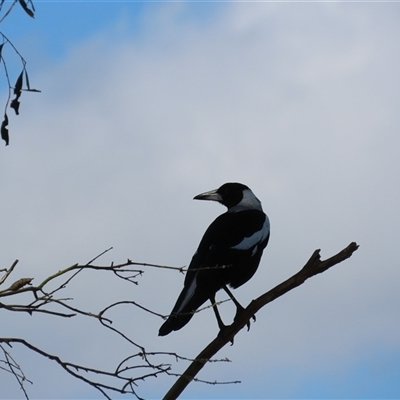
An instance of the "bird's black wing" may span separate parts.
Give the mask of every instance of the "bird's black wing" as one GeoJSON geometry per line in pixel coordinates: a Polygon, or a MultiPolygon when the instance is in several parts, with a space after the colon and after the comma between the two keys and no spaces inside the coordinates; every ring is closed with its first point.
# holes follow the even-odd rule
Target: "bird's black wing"
{"type": "Polygon", "coordinates": [[[260,246],[261,253],[267,244],[269,236],[269,229],[270,229],[268,217],[261,211],[257,210],[245,210],[239,212],[231,213],[227,212],[219,216],[207,229],[189,266],[187,274],[185,278],[185,286],[190,284],[197,272],[195,271],[212,269],[217,266],[225,265],[229,262],[238,257],[247,257],[252,254],[257,246],[260,246]]]}

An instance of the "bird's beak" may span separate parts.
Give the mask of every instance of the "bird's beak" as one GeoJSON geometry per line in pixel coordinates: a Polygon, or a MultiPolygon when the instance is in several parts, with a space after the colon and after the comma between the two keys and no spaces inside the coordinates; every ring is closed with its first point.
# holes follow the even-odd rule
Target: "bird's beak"
{"type": "Polygon", "coordinates": [[[215,190],[209,191],[195,196],[194,199],[201,200],[208,200],[221,202],[222,201],[222,197],[221,196],[217,191],[217,189],[215,190]]]}

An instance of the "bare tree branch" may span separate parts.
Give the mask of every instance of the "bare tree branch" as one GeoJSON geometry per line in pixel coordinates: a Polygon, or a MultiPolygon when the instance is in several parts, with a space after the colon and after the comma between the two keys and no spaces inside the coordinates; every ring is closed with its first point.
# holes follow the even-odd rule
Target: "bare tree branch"
{"type": "MultiPolygon", "coordinates": [[[[175,270],[182,273],[185,268],[132,262],[129,258],[126,263],[103,266],[91,264],[110,249],[103,252],[84,265],[74,264],[47,277],[38,286],[26,286],[31,283],[32,278],[20,278],[6,289],[0,291],[0,298],[7,299],[11,296],[15,299],[22,294],[32,293],[33,299],[25,304],[12,304],[0,303],[0,308],[9,311],[26,312],[30,314],[45,313],[54,316],[69,318],[79,315],[97,319],[101,325],[110,330],[123,340],[136,348],[136,353],[128,355],[116,366],[115,370],[102,370],[62,360],[56,355],[51,354],[33,345],[24,339],[16,338],[0,338],[0,342],[11,346],[17,343],[55,362],[71,375],[96,389],[106,398],[110,399],[110,393],[130,394],[140,398],[136,391],[137,383],[151,377],[156,377],[161,374],[166,374],[179,377],[166,395],[164,399],[176,399],[191,381],[195,381],[210,384],[233,384],[239,381],[225,382],[199,380],[196,376],[207,362],[230,361],[226,359],[213,359],[216,353],[229,342],[233,343],[234,337],[262,307],[303,283],[309,278],[326,270],[350,257],[359,246],[353,242],[349,246],[334,256],[325,260],[320,260],[320,250],[316,250],[303,268],[295,275],[251,302],[245,310],[235,319],[234,323],[221,332],[194,360],[169,352],[149,352],[143,347],[113,325],[113,321],[106,314],[115,307],[131,305],[158,317],[166,317],[132,300],[121,300],[108,305],[98,312],[93,312],[74,306],[70,297],[60,297],[60,293],[68,287],[69,283],[83,272],[88,270],[112,273],[119,279],[138,285],[137,278],[145,272],[135,268],[140,265],[175,270]],[[160,358],[171,357],[192,362],[183,374],[178,374],[172,371],[170,363],[152,361],[160,358]]],[[[1,344],[0,349],[3,350],[3,359],[0,359],[0,370],[4,370],[14,375],[26,398],[29,398],[23,383],[28,381],[19,365],[1,344]]],[[[2,269],[3,275],[0,279],[0,284],[4,283],[15,270],[18,260],[7,269],[2,269]]]]}
{"type": "Polygon", "coordinates": [[[7,372],[11,373],[16,379],[20,388],[24,394],[25,399],[29,399],[26,391],[24,385],[25,381],[31,384],[33,383],[27,379],[18,363],[14,359],[8,351],[3,347],[5,346],[0,345],[0,348],[3,352],[4,360],[0,360],[0,369],[7,372]],[[2,363],[6,367],[1,366],[2,363]]]}
{"type": "MultiPolygon", "coordinates": [[[[96,389],[105,397],[110,399],[110,392],[116,392],[122,394],[128,393],[140,398],[136,391],[137,382],[166,373],[171,370],[171,364],[163,362],[153,362],[155,358],[181,357],[177,355],[164,352],[147,352],[145,348],[118,329],[112,326],[113,322],[106,314],[113,308],[125,305],[132,305],[144,311],[163,318],[163,316],[133,301],[123,300],[108,305],[99,312],[92,312],[73,305],[71,297],[60,297],[60,293],[65,290],[73,279],[80,275],[84,271],[101,271],[114,274],[117,279],[138,285],[136,278],[142,275],[144,271],[137,269],[135,265],[142,265],[129,260],[125,263],[105,266],[97,266],[90,264],[112,248],[110,248],[97,256],[84,265],[75,264],[59,271],[47,277],[37,286],[26,286],[31,283],[32,278],[22,278],[17,280],[6,289],[0,291],[0,309],[13,312],[42,313],[55,317],[69,318],[80,315],[97,319],[101,325],[115,333],[123,340],[136,348],[136,352],[124,358],[114,370],[108,371],[89,367],[62,360],[57,356],[35,346],[23,338],[0,338],[0,350],[3,350],[3,356],[0,360],[0,370],[12,373],[16,379],[26,398],[29,398],[23,383],[28,382],[21,368],[1,343],[11,346],[17,343],[55,362],[71,375],[96,389]],[[19,303],[15,300],[24,294],[24,300],[31,292],[34,299],[19,303]],[[14,299],[13,303],[4,302],[9,299],[14,299]]],[[[0,284],[5,282],[15,270],[18,259],[7,269],[2,269],[3,274],[0,278],[0,284]]]]}
{"type": "Polygon", "coordinates": [[[155,377],[164,372],[163,367],[154,368],[154,366],[145,364],[135,366],[136,368],[145,369],[156,369],[154,372],[142,374],[134,378],[123,375],[123,373],[129,370],[131,368],[120,368],[121,363],[115,371],[106,371],[88,367],[77,364],[64,361],[57,356],[49,353],[35,346],[23,339],[17,338],[0,338],[0,343],[5,343],[11,346],[15,343],[21,344],[33,351],[55,362],[69,374],[78,379],[88,384],[98,390],[105,397],[111,400],[111,397],[107,394],[108,391],[121,393],[122,394],[132,394],[136,396],[136,398],[140,399],[133,387],[136,381],[139,381],[151,376],[155,377]],[[90,374],[102,377],[112,377],[123,385],[117,388],[116,384],[106,384],[92,378],[90,374]]]}
{"type": "Polygon", "coordinates": [[[223,333],[218,335],[212,342],[203,349],[185,371],[177,380],[164,397],[164,400],[172,400],[177,398],[184,390],[191,381],[193,381],[198,373],[211,358],[228,343],[232,343],[236,334],[242,329],[249,324],[251,319],[262,307],[288,292],[304,283],[308,279],[327,270],[333,266],[349,258],[359,247],[354,241],[350,245],[335,255],[325,260],[320,260],[320,250],[316,250],[312,255],[304,267],[297,273],[271,290],[253,300],[238,318],[223,333]]]}
{"type": "Polygon", "coordinates": [[[2,285],[8,277],[13,271],[19,261],[20,260],[15,260],[13,264],[12,264],[10,268],[5,270],[5,274],[0,278],[0,285],[2,285]]]}

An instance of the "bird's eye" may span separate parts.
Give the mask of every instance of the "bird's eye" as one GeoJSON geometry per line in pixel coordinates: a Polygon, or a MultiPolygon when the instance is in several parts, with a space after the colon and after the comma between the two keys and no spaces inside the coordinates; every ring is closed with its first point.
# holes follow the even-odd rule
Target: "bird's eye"
{"type": "Polygon", "coordinates": [[[231,192],[229,188],[227,187],[222,187],[220,191],[220,195],[221,193],[222,197],[225,197],[229,196],[229,195],[231,192]]]}

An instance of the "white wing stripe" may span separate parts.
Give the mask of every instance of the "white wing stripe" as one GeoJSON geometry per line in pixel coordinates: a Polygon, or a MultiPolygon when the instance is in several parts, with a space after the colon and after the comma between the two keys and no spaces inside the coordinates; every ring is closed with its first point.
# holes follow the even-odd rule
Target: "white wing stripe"
{"type": "Polygon", "coordinates": [[[178,313],[183,309],[193,296],[195,292],[197,284],[196,279],[197,281],[197,272],[193,279],[188,288],[186,294],[179,307],[175,312],[178,313]]]}
{"type": "Polygon", "coordinates": [[[266,217],[265,221],[262,228],[261,229],[250,236],[249,237],[245,237],[241,242],[236,245],[232,247],[232,249],[243,250],[247,250],[255,246],[259,243],[266,239],[269,233],[270,227],[268,217],[266,217]]]}

